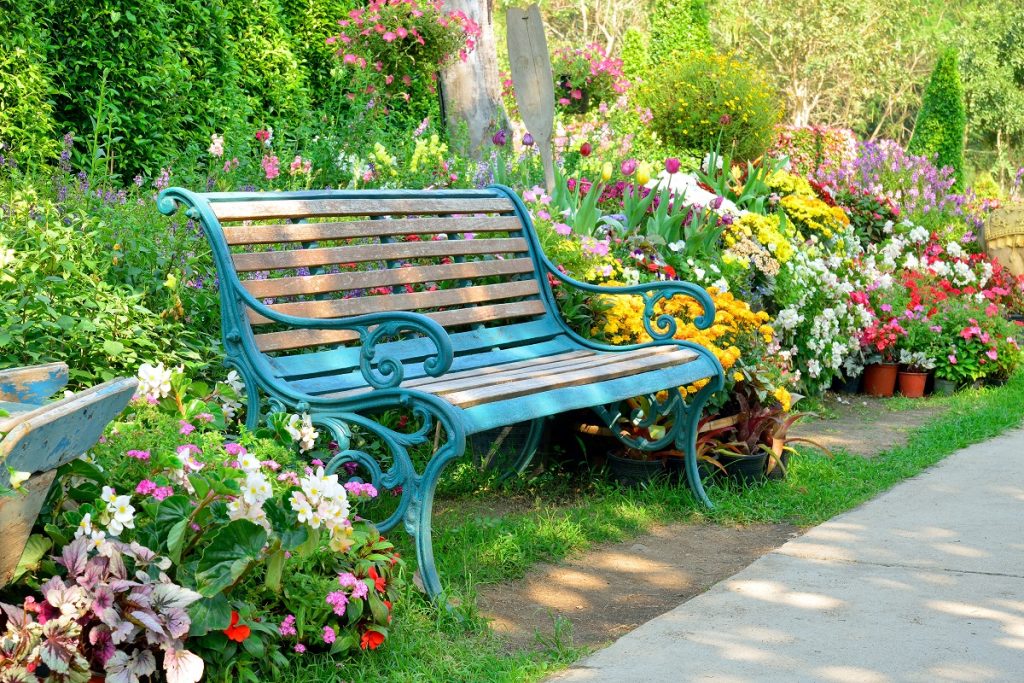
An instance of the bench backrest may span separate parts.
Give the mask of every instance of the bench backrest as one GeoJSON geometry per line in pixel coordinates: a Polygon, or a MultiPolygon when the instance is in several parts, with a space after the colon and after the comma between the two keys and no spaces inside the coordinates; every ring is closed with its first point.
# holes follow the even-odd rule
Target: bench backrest
{"type": "Polygon", "coordinates": [[[395,311],[415,311],[430,316],[451,332],[526,321],[551,314],[547,281],[537,277],[539,249],[529,221],[503,188],[460,191],[316,191],[289,193],[195,193],[172,187],[161,195],[161,210],[170,214],[175,200],[190,205],[189,215],[200,220],[213,249],[220,275],[223,315],[237,316],[253,349],[266,354],[293,354],[302,349],[351,344],[359,337],[351,331],[296,329],[277,324],[238,302],[234,292],[240,287],[278,312],[304,318],[326,319],[395,311]]]}

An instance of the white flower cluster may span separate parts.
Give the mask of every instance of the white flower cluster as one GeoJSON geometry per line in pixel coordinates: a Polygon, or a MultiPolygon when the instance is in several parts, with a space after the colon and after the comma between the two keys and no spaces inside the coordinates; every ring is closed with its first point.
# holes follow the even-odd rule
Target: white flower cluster
{"type": "Polygon", "coordinates": [[[300,416],[295,414],[290,415],[288,423],[285,425],[285,429],[295,442],[299,442],[299,448],[302,453],[311,450],[314,446],[319,433],[313,426],[309,415],[304,413],[300,416]]]}
{"type": "Polygon", "coordinates": [[[162,362],[154,366],[146,362],[140,366],[137,376],[139,383],[136,396],[155,402],[165,397],[170,393],[173,370],[166,368],[162,362]]]}
{"type": "Polygon", "coordinates": [[[114,537],[119,536],[125,528],[134,529],[135,508],[131,504],[130,495],[118,495],[114,489],[104,485],[101,495],[102,502],[106,503],[105,513],[109,518],[105,532],[99,522],[93,520],[91,513],[87,513],[83,516],[75,533],[75,538],[85,537],[89,538],[91,547],[102,551],[106,544],[107,535],[114,537]]]}
{"type": "Polygon", "coordinates": [[[231,370],[228,374],[224,382],[233,392],[233,396],[221,396],[221,406],[224,414],[225,420],[229,421],[233,419],[237,414],[242,405],[239,398],[245,395],[245,386],[241,378],[236,370],[231,370]]]}
{"type": "Polygon", "coordinates": [[[323,467],[318,467],[299,481],[301,491],[293,491],[290,501],[291,507],[297,514],[299,522],[306,524],[313,529],[319,529],[322,525],[331,533],[332,547],[336,536],[345,535],[345,531],[350,528],[349,516],[350,508],[347,493],[343,485],[339,483],[337,474],[325,475],[323,467]]]}
{"type": "Polygon", "coordinates": [[[263,507],[264,503],[272,496],[272,489],[269,479],[263,474],[261,461],[253,455],[240,448],[237,462],[239,467],[245,474],[245,481],[241,486],[242,494],[240,498],[236,498],[228,503],[228,514],[231,519],[247,519],[263,527],[269,531],[271,528],[263,507]]]}

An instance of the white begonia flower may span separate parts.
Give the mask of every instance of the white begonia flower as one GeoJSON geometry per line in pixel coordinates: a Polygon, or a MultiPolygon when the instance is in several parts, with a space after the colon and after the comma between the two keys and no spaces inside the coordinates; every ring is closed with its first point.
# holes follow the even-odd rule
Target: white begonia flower
{"type": "Polygon", "coordinates": [[[79,538],[83,536],[90,536],[93,532],[91,513],[86,513],[82,518],[75,533],[74,538],[79,538]]]}
{"type": "Polygon", "coordinates": [[[684,249],[686,244],[685,240],[680,240],[676,241],[668,244],[669,249],[674,252],[678,252],[684,249]]]}
{"type": "Polygon", "coordinates": [[[254,472],[259,470],[261,466],[261,461],[251,453],[247,452],[238,459],[238,465],[241,470],[248,472],[254,472]]]}
{"type": "Polygon", "coordinates": [[[904,262],[903,267],[908,270],[917,270],[920,268],[921,264],[918,258],[912,253],[908,253],[905,258],[904,262]]]}
{"type": "Polygon", "coordinates": [[[101,494],[101,500],[109,505],[117,496],[116,491],[112,488],[108,486],[103,486],[101,494]]]}
{"type": "Polygon", "coordinates": [[[303,413],[301,416],[293,414],[289,418],[289,422],[285,425],[285,429],[294,441],[298,442],[300,452],[305,452],[311,450],[314,446],[319,433],[312,425],[311,418],[308,414],[303,413]]]}
{"type": "Polygon", "coordinates": [[[135,508],[131,505],[129,496],[125,495],[117,496],[117,497],[108,504],[108,511],[119,524],[126,528],[134,528],[134,518],[135,508]]]}
{"type": "Polygon", "coordinates": [[[162,362],[155,366],[145,363],[140,366],[138,373],[139,384],[136,395],[151,400],[158,400],[164,398],[170,393],[171,387],[172,370],[165,368],[162,362]]]}
{"type": "Polygon", "coordinates": [[[954,258],[958,258],[962,256],[963,252],[962,248],[957,241],[950,241],[946,246],[946,251],[948,255],[954,258]]]}
{"type": "Polygon", "coordinates": [[[96,528],[95,530],[91,531],[89,535],[90,541],[90,546],[102,553],[107,545],[105,532],[96,528]]]}
{"type": "Polygon", "coordinates": [[[930,232],[925,228],[921,226],[915,226],[910,232],[908,236],[911,242],[918,244],[926,243],[930,238],[930,232]]]}
{"type": "Polygon", "coordinates": [[[883,226],[883,234],[892,234],[894,226],[893,220],[887,220],[883,226]]]}

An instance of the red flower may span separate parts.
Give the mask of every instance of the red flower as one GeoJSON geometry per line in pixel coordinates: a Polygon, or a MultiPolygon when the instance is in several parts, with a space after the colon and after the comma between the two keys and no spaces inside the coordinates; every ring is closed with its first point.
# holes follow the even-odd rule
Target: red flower
{"type": "Polygon", "coordinates": [[[379,575],[375,567],[371,566],[369,570],[369,578],[373,579],[375,585],[375,589],[380,592],[384,592],[386,588],[386,580],[379,575]]]}
{"type": "Polygon", "coordinates": [[[383,634],[373,630],[367,630],[362,634],[360,642],[360,647],[365,650],[367,649],[374,650],[378,648],[384,641],[385,637],[383,634]]]}
{"type": "Polygon", "coordinates": [[[238,624],[240,616],[237,611],[232,610],[231,615],[231,621],[229,627],[223,631],[229,639],[240,643],[244,641],[250,636],[251,632],[250,627],[238,624]]]}

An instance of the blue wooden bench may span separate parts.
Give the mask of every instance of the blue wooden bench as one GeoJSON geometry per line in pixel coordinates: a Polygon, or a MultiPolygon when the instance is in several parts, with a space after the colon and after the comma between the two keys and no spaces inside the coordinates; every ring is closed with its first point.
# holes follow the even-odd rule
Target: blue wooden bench
{"type": "Polygon", "coordinates": [[[674,446],[685,453],[689,484],[699,499],[709,505],[698,475],[694,444],[702,405],[723,384],[722,368],[712,353],[695,344],[674,340],[676,321],[655,313],[656,302],[677,295],[694,297],[705,310],[695,324],[703,328],[714,322],[714,307],[705,290],[690,283],[671,281],[612,289],[578,282],[561,273],[543,254],[524,204],[512,190],[496,185],[479,191],[312,191],[288,193],[196,193],[180,188],[165,189],[158,198],[158,210],[169,216],[184,204],[187,216],[200,222],[210,243],[219,277],[225,363],[239,371],[248,389],[248,427],[258,427],[261,403],[270,409],[309,413],[315,424],[330,431],[343,450],[329,466],[353,460],[365,468],[376,487],[403,487],[397,511],[379,525],[386,531],[402,520],[415,538],[421,579],[431,597],[441,592],[431,545],[431,508],[437,479],[447,464],[464,453],[467,435],[589,407],[610,427],[624,416],[647,426],[659,418],[670,426],[657,441],[627,440],[629,445],[656,451],[674,446]],[[649,344],[616,347],[593,342],[571,330],[559,313],[550,283],[554,281],[590,292],[634,294],[644,297],[649,344]],[[386,466],[352,442],[353,426],[382,440],[391,456],[386,466]],[[421,474],[415,471],[407,449],[433,440],[437,448],[421,474]],[[402,409],[415,417],[404,431],[378,422],[383,411],[402,409]],[[650,395],[657,414],[633,415],[625,400],[650,395]],[[686,404],[678,391],[662,391],[704,379],[711,381],[686,404]]]}
{"type": "Polygon", "coordinates": [[[61,362],[44,365],[0,370],[0,450],[0,489],[9,488],[11,471],[31,474],[19,490],[0,497],[0,587],[12,578],[32,529],[58,467],[83,454],[96,443],[108,423],[121,412],[131,399],[137,386],[136,379],[117,379],[50,403],[44,403],[49,396],[64,387],[68,380],[68,367],[61,362]]]}

